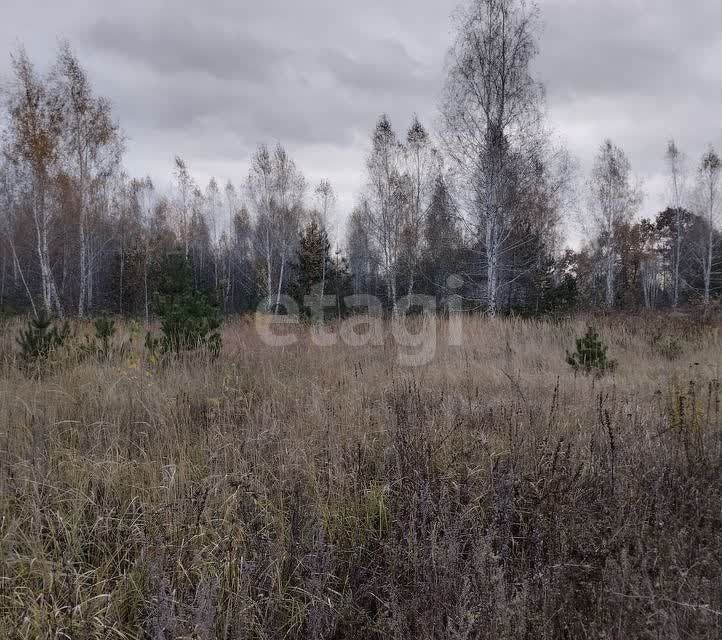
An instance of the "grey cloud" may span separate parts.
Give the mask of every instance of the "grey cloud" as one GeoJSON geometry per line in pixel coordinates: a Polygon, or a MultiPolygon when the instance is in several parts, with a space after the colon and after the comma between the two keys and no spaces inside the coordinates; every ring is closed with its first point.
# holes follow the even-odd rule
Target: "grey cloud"
{"type": "MultiPolygon", "coordinates": [[[[386,111],[400,135],[415,112],[431,126],[443,82],[443,60],[453,37],[450,16],[458,0],[421,3],[416,0],[367,0],[366,4],[321,0],[307,2],[215,0],[202,4],[181,0],[128,0],[99,7],[90,0],[67,0],[39,11],[29,2],[6,9],[0,28],[0,42],[24,42],[39,66],[49,63],[58,37],[67,37],[77,48],[99,92],[112,99],[118,119],[128,134],[128,163],[138,171],[165,165],[176,151],[183,154],[192,166],[225,167],[237,178],[257,142],[283,141],[302,160],[307,157],[317,172],[348,186],[339,201],[349,209],[356,189],[348,187],[354,174],[362,184],[363,158],[376,117],[386,111]]],[[[693,163],[709,141],[722,146],[718,112],[722,98],[719,58],[722,53],[722,5],[716,0],[682,3],[669,0],[540,0],[543,24],[536,70],[546,86],[550,122],[587,168],[602,138],[610,135],[628,152],[635,170],[651,186],[662,182],[664,143],[674,135],[693,163]]],[[[650,186],[648,208],[659,206],[659,198],[650,186]]]]}
{"type": "Polygon", "coordinates": [[[722,81],[716,61],[722,51],[722,4],[713,1],[693,3],[609,0],[605,2],[575,2],[571,0],[549,0],[541,3],[544,24],[537,63],[538,73],[547,85],[550,118],[562,135],[568,134],[573,149],[582,160],[582,165],[587,171],[601,138],[609,135],[628,152],[635,171],[649,187],[643,211],[648,214],[663,206],[665,197],[658,187],[664,180],[665,167],[663,157],[666,140],[673,136],[687,152],[693,165],[709,142],[719,145],[722,140],[716,114],[722,101],[722,81]]]}
{"type": "Polygon", "coordinates": [[[342,85],[355,89],[374,92],[382,91],[405,92],[421,96],[431,90],[430,81],[438,78],[429,78],[429,70],[411,56],[401,43],[390,40],[379,40],[369,43],[369,50],[363,52],[362,56],[352,56],[339,49],[328,49],[319,56],[319,63],[327,67],[342,85]]]}
{"type": "Polygon", "coordinates": [[[232,135],[248,142],[272,138],[298,143],[326,143],[349,144],[361,127],[370,128],[377,113],[400,102],[413,111],[412,103],[424,102],[438,78],[411,56],[403,45],[391,39],[377,39],[368,51],[327,47],[319,51],[299,46],[273,47],[245,33],[232,34],[212,23],[193,23],[185,17],[167,20],[153,19],[139,26],[126,22],[97,21],[86,32],[87,43],[106,55],[120,59],[136,71],[133,80],[122,87],[125,109],[135,121],[145,120],[145,125],[174,131],[203,130],[211,137],[232,135]]]}
{"type": "Polygon", "coordinates": [[[224,80],[239,79],[260,81],[269,75],[286,53],[276,44],[270,46],[247,33],[226,29],[183,16],[164,16],[150,19],[144,22],[130,21],[113,21],[107,18],[100,19],[88,28],[85,35],[87,43],[97,50],[127,58],[162,74],[176,74],[201,73],[224,80]]]}
{"type": "Polygon", "coordinates": [[[711,88],[704,80],[699,63],[706,45],[719,40],[719,34],[686,26],[684,20],[649,20],[646,12],[634,3],[619,5],[619,11],[610,11],[607,4],[585,3],[586,8],[577,12],[566,11],[565,20],[560,7],[546,15],[541,54],[538,60],[540,72],[549,79],[557,93],[564,95],[577,95],[658,96],[660,91],[680,91],[692,86],[697,90],[705,91],[711,88]]]}

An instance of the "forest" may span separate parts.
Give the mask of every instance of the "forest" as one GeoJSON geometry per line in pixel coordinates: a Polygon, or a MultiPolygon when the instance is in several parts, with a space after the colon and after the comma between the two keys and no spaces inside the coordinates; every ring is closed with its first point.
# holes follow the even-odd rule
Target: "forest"
{"type": "Polygon", "coordinates": [[[12,81],[5,93],[0,181],[0,307],[6,312],[45,309],[58,316],[83,317],[106,313],[143,318],[147,325],[154,313],[163,255],[180,251],[191,263],[195,288],[214,291],[224,314],[278,308],[282,295],[302,300],[311,290],[338,298],[337,312],[344,313],[342,299],[351,294],[373,294],[388,312],[398,312],[398,301],[409,294],[433,295],[442,311],[450,294],[462,295],[466,309],[493,315],[571,314],[577,311],[608,310],[640,311],[712,304],[720,293],[719,156],[711,146],[688,155],[671,140],[660,140],[659,151],[668,171],[667,205],[661,212],[646,209],[640,184],[619,140],[600,140],[590,175],[580,175],[577,162],[552,136],[544,120],[544,87],[529,71],[537,50],[535,38],[538,12],[511,7],[507,24],[498,5],[473,4],[459,21],[457,38],[449,53],[438,130],[432,132],[414,116],[407,129],[395,129],[385,114],[369,125],[368,154],[360,168],[358,201],[351,211],[338,211],[334,187],[327,179],[311,185],[280,142],[257,147],[247,175],[198,183],[189,164],[177,155],[168,170],[173,188],[159,191],[150,177],[129,176],[122,165],[126,138],[113,113],[111,97],[95,95],[91,79],[67,42],[60,45],[53,68],[42,74],[22,47],[11,55],[12,81]],[[346,229],[330,238],[329,220],[344,219],[346,229]],[[568,239],[580,230],[583,240],[573,249],[568,239]],[[500,55],[506,49],[517,52],[511,59],[500,55]]]}

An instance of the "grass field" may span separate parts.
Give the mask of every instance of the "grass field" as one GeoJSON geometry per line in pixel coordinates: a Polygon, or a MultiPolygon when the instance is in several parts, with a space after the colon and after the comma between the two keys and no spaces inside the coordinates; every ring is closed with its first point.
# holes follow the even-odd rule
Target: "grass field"
{"type": "Polygon", "coordinates": [[[415,368],[399,365],[399,347],[385,324],[383,345],[317,347],[302,328],[297,343],[281,348],[262,343],[250,319],[225,322],[222,355],[215,361],[201,355],[157,362],[142,350],[142,337],[123,324],[108,358],[80,357],[80,349],[60,352],[36,375],[17,366],[16,320],[1,327],[0,354],[0,638],[264,638],[493,639],[516,638],[719,638],[722,631],[720,548],[720,325],[683,317],[595,319],[595,323],[618,367],[602,377],[576,375],[564,358],[587,323],[465,318],[461,346],[448,345],[448,323],[439,323],[431,361],[415,368]]]}

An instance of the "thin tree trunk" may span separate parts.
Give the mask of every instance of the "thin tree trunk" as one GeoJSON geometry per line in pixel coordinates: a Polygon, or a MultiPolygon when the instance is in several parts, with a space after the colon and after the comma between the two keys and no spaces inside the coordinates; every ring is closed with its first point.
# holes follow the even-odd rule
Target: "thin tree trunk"
{"type": "MultiPolygon", "coordinates": [[[[8,243],[11,249],[13,261],[13,269],[15,274],[20,278],[33,311],[34,317],[38,317],[36,306],[32,295],[24,275],[23,270],[18,258],[14,242],[11,237],[8,230],[7,235],[8,243]]],[[[3,293],[5,286],[5,253],[3,258],[3,293]]],[[[2,302],[2,298],[0,298],[0,305],[2,302]]]]}
{"type": "Polygon", "coordinates": [[[148,265],[149,257],[146,252],[144,263],[144,301],[145,323],[146,329],[149,325],[149,306],[148,283],[148,265]]]}
{"type": "Polygon", "coordinates": [[[61,285],[60,292],[65,298],[66,291],[68,272],[67,244],[67,238],[64,238],[63,245],[63,264],[61,280],[61,285]]]}
{"type": "Polygon", "coordinates": [[[499,251],[497,233],[495,226],[495,215],[487,219],[486,235],[487,271],[487,313],[490,318],[495,318],[497,307],[497,299],[498,277],[497,271],[499,251]]]}
{"type": "MultiPolygon", "coordinates": [[[[272,270],[272,255],[270,239],[270,230],[267,225],[266,230],[266,244],[265,248],[266,258],[266,277],[267,301],[268,311],[271,311],[273,299],[272,270]]],[[[266,224],[268,224],[267,220],[266,224]]]]}
{"type": "Polygon", "coordinates": [[[606,275],[606,291],[605,300],[607,308],[610,309],[614,307],[614,256],[615,254],[612,241],[608,249],[606,275]]]}
{"type": "MultiPolygon", "coordinates": [[[[13,259],[13,289],[17,288],[18,284],[18,280],[19,276],[17,266],[15,261],[13,259]]],[[[8,238],[10,240],[11,240],[9,236],[8,238]]]]}
{"type": "Polygon", "coordinates": [[[713,241],[713,230],[711,217],[710,216],[707,252],[704,277],[704,305],[709,305],[710,301],[711,269],[712,271],[713,241]]]}
{"type": "Polygon", "coordinates": [[[272,262],[270,253],[267,253],[267,276],[266,280],[268,308],[269,312],[272,307],[273,299],[272,270],[272,262]]]}
{"type": "Polygon", "coordinates": [[[485,211],[486,221],[485,237],[486,245],[487,271],[487,313],[490,318],[495,318],[497,309],[498,271],[499,245],[500,241],[499,236],[498,221],[502,219],[499,199],[501,183],[500,179],[503,160],[501,156],[502,152],[497,146],[498,144],[492,131],[488,132],[493,146],[490,151],[489,165],[487,169],[490,175],[486,195],[485,211]]]}
{"type": "Polygon", "coordinates": [[[496,316],[497,300],[497,279],[496,260],[495,249],[493,249],[490,257],[489,258],[487,272],[487,310],[489,318],[493,318],[496,316]]]}
{"type": "Polygon", "coordinates": [[[283,278],[284,274],[286,258],[285,253],[285,247],[282,253],[280,271],[277,290],[275,309],[275,313],[278,313],[280,302],[283,278]]]}
{"type": "Polygon", "coordinates": [[[79,318],[83,318],[85,314],[87,295],[88,297],[88,277],[87,254],[87,238],[85,224],[84,214],[81,209],[79,228],[79,236],[80,284],[78,311],[79,318]]]}
{"type": "Polygon", "coordinates": [[[674,277],[673,288],[673,306],[675,309],[678,305],[679,291],[679,270],[681,254],[681,211],[679,205],[678,205],[676,213],[676,228],[675,251],[674,277]]]}
{"type": "Polygon", "coordinates": [[[37,178],[35,187],[34,208],[34,217],[37,239],[37,248],[39,260],[44,305],[50,313],[54,308],[60,318],[64,316],[50,264],[49,252],[48,229],[49,223],[45,206],[45,187],[43,178],[37,178]]]}
{"type": "Polygon", "coordinates": [[[93,304],[95,279],[94,281],[94,260],[95,256],[94,254],[90,236],[87,236],[87,290],[86,309],[89,313],[92,308],[93,304]]]}
{"type": "Polygon", "coordinates": [[[322,300],[324,293],[325,289],[326,267],[326,256],[325,245],[322,249],[322,274],[321,285],[320,289],[319,302],[322,300]]]}
{"type": "Polygon", "coordinates": [[[5,251],[3,251],[2,270],[2,280],[0,286],[0,307],[2,307],[4,300],[6,280],[6,262],[7,256],[5,251]]]}
{"type": "Polygon", "coordinates": [[[123,243],[121,240],[120,257],[119,282],[119,313],[122,317],[123,311],[123,291],[124,281],[123,283],[124,275],[124,252],[123,243]]]}
{"type": "Polygon", "coordinates": [[[391,303],[392,315],[397,315],[397,290],[395,273],[393,269],[389,268],[387,272],[386,280],[387,294],[391,303]]]}
{"type": "Polygon", "coordinates": [[[78,309],[78,314],[80,318],[84,317],[86,311],[90,306],[88,290],[89,286],[89,277],[87,219],[85,191],[85,173],[82,152],[78,149],[79,183],[79,243],[80,279],[80,287],[78,309]]]}

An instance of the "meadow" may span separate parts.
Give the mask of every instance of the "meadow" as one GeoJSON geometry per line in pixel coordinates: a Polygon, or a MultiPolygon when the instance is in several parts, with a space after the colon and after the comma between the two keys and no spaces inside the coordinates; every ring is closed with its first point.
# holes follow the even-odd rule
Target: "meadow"
{"type": "Polygon", "coordinates": [[[229,319],[223,325],[220,357],[199,353],[176,358],[150,356],[137,325],[122,322],[108,353],[90,356],[80,348],[92,325],[76,323],[74,345],[57,352],[39,371],[22,368],[15,339],[21,321],[6,321],[0,329],[0,637],[14,639],[283,639],[719,638],[722,631],[720,544],[720,410],[721,340],[719,322],[681,315],[540,320],[463,318],[461,344],[450,346],[448,321],[438,322],[433,357],[419,366],[403,366],[388,324],[380,344],[318,346],[306,328],[296,326],[298,341],[284,347],[265,345],[250,318],[229,319]],[[565,360],[589,322],[594,323],[617,366],[603,375],[576,373],[565,360]]]}

